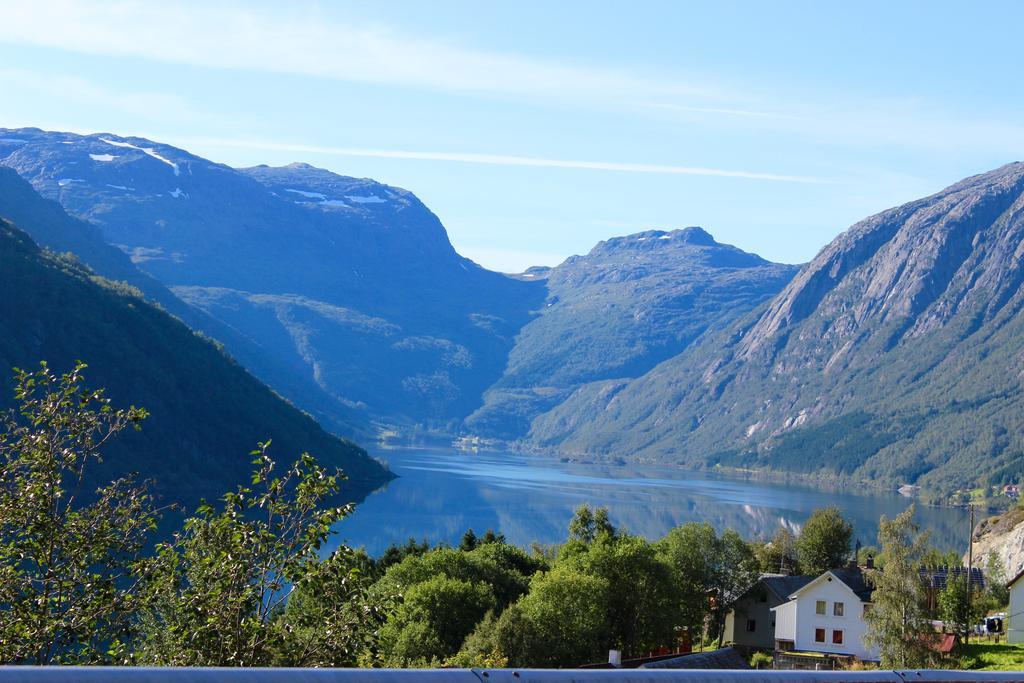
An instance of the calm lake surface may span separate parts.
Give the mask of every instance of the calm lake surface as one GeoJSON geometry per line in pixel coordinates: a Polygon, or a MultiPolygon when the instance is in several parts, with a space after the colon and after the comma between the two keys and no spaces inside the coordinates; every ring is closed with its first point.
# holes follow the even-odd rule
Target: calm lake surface
{"type": "MultiPolygon", "coordinates": [[[[495,453],[475,454],[452,450],[409,450],[380,451],[373,454],[387,461],[399,478],[369,496],[350,517],[339,524],[334,538],[377,555],[393,543],[413,538],[456,544],[468,527],[480,535],[488,529],[501,530],[510,542],[522,546],[563,542],[574,508],[582,503],[608,507],[613,524],[652,539],[687,521],[708,521],[720,530],[732,527],[748,538],[770,537],[780,525],[797,531],[815,508],[836,505],[855,526],[855,537],[865,545],[876,544],[879,516],[892,517],[906,509],[912,501],[895,493],[871,493],[849,490],[829,490],[803,485],[764,482],[661,466],[563,463],[555,459],[495,453]]],[[[932,543],[943,549],[965,550],[968,531],[966,510],[917,507],[917,522],[932,532],[932,543]]]]}

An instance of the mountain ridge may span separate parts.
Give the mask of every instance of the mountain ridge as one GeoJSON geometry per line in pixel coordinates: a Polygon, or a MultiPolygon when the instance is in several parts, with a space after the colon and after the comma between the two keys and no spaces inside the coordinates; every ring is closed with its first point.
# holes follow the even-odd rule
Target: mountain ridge
{"type": "Polygon", "coordinates": [[[598,242],[586,255],[570,257],[544,274],[549,295],[540,314],[520,330],[503,375],[484,395],[484,405],[466,420],[467,429],[489,436],[516,439],[526,435],[533,419],[555,407],[583,385],[600,380],[624,380],[637,377],[682,351],[699,337],[732,321],[779,291],[797,270],[794,266],[772,263],[730,245],[720,244],[703,228],[690,227],[672,231],[650,230],[598,242]]]}
{"type": "Polygon", "coordinates": [[[129,254],[137,267],[172,290],[188,305],[232,329],[236,339],[223,339],[228,349],[262,378],[281,387],[290,400],[323,418],[334,431],[371,434],[395,426],[413,430],[417,424],[448,431],[475,408],[479,396],[500,374],[513,337],[542,297],[543,285],[490,272],[455,253],[439,220],[412,193],[368,180],[347,178],[307,165],[237,170],[146,139],[103,135],[83,136],[23,129],[5,130],[0,142],[0,163],[13,167],[43,195],[58,200],[71,213],[98,226],[106,240],[129,254]],[[303,378],[289,388],[281,380],[292,375],[303,378]]]}
{"type": "Polygon", "coordinates": [[[1024,445],[1012,434],[1019,421],[1010,415],[1021,398],[1019,384],[1004,369],[1020,367],[1010,352],[1024,328],[1020,284],[1024,279],[1021,243],[1024,236],[1024,164],[1017,163],[968,178],[926,198],[884,211],[854,225],[821,251],[772,301],[723,332],[708,338],[632,383],[592,385],[532,425],[535,444],[603,454],[626,448],[640,457],[703,466],[724,465],[848,475],[897,483],[910,480],[943,489],[983,477],[1003,477],[1024,467],[1024,445]]]}

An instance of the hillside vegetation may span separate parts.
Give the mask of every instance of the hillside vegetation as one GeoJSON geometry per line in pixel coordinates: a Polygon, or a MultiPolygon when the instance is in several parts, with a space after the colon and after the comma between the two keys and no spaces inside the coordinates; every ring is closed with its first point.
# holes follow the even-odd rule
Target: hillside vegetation
{"type": "MultiPolygon", "coordinates": [[[[327,434],[314,420],[280,398],[224,354],[221,349],[147,301],[135,287],[98,277],[74,258],[42,251],[26,234],[0,218],[0,316],[0,367],[6,376],[14,366],[31,370],[43,359],[57,372],[69,371],[77,360],[88,361],[87,379],[92,386],[104,386],[115,403],[129,400],[151,412],[141,431],[129,433],[111,444],[94,471],[96,481],[113,480],[130,471],[152,481],[160,500],[194,505],[201,497],[216,496],[246,481],[251,469],[249,453],[259,440],[273,439],[274,452],[295,456],[304,451],[315,453],[324,462],[344,469],[351,479],[344,494],[358,499],[389,479],[389,473],[358,446],[327,434]]],[[[10,381],[1,380],[0,403],[8,407],[13,399],[10,381]]]]}

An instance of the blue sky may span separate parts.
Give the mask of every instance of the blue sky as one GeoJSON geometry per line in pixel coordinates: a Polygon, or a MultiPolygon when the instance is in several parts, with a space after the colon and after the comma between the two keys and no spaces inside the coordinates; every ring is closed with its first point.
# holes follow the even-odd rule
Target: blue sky
{"type": "Polygon", "coordinates": [[[862,2],[446,2],[282,3],[34,2],[0,1],[0,126],[143,135],[234,166],[305,161],[348,175],[368,177],[413,190],[439,215],[459,251],[491,268],[515,272],[533,264],[552,265],[608,236],[700,224],[719,239],[777,261],[805,262],[839,232],[868,214],[940,189],[965,176],[1024,158],[1024,95],[1019,31],[1024,22],[1024,3],[862,2]]]}

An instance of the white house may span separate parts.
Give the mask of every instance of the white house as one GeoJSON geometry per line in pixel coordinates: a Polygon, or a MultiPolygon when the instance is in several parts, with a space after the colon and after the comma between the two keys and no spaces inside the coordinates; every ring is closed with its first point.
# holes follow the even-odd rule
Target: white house
{"type": "Polygon", "coordinates": [[[1022,571],[1008,583],[1010,597],[1006,630],[1008,643],[1015,644],[1024,643],[1024,579],[1024,571],[1022,571]]]}
{"type": "Polygon", "coordinates": [[[871,607],[870,599],[872,590],[866,583],[860,569],[837,569],[826,572],[790,595],[789,601],[774,608],[776,649],[848,655],[864,660],[876,660],[880,657],[877,648],[868,648],[863,641],[868,627],[864,616],[871,607]]]}

